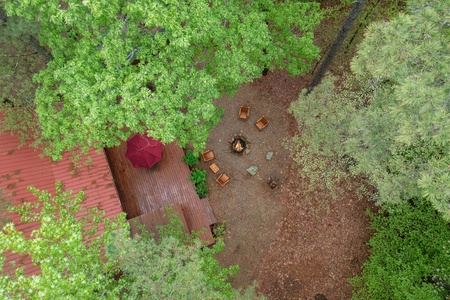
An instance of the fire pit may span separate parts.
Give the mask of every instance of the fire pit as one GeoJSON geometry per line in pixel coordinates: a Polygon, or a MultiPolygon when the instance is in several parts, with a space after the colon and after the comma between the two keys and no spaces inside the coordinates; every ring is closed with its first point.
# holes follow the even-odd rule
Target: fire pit
{"type": "Polygon", "coordinates": [[[234,153],[240,154],[244,152],[248,147],[248,143],[249,144],[244,137],[240,136],[236,136],[232,139],[231,144],[231,151],[234,153]]]}

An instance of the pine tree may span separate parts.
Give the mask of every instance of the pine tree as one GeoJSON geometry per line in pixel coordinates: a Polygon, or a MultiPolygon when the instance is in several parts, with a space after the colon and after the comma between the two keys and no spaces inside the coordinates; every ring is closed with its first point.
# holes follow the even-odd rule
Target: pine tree
{"type": "Polygon", "coordinates": [[[350,133],[351,137],[347,142],[347,151],[357,162],[353,172],[367,174],[378,190],[379,202],[385,203],[425,197],[433,204],[434,208],[443,213],[446,219],[450,220],[449,195],[450,185],[450,109],[449,103],[450,85],[449,75],[450,71],[450,29],[448,23],[450,3],[446,1],[431,1],[413,0],[408,5],[408,14],[401,14],[391,21],[372,24],[367,31],[364,41],[359,47],[357,57],[352,63],[352,70],[370,85],[373,90],[367,107],[361,109],[352,122],[350,133]]]}

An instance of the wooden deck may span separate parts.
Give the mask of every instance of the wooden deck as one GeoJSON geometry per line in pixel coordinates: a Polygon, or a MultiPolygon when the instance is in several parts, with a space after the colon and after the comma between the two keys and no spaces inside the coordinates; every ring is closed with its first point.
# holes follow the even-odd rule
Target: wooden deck
{"type": "Polygon", "coordinates": [[[189,180],[190,174],[189,168],[182,160],[184,153],[182,149],[174,143],[165,145],[163,152],[163,159],[154,167],[151,170],[142,168],[134,168],[127,158],[125,158],[126,144],[124,141],[120,146],[106,149],[106,153],[115,182],[123,209],[127,214],[127,219],[132,219],[147,214],[153,214],[157,211],[161,211],[165,205],[172,206],[179,204],[181,206],[189,232],[193,230],[198,231],[204,228],[207,230],[199,236],[209,243],[213,242],[212,234],[209,226],[216,222],[214,215],[207,199],[200,199],[195,192],[193,183],[189,180]]]}

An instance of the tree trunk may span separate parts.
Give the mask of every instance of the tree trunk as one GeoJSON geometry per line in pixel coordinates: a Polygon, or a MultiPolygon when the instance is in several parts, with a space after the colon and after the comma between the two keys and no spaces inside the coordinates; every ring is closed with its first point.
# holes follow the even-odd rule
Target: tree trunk
{"type": "MultiPolygon", "coordinates": [[[[362,22],[361,21],[358,27],[355,31],[353,35],[350,39],[347,45],[345,52],[346,54],[349,50],[350,46],[357,35],[360,29],[363,27],[364,23],[362,22]]],[[[366,14],[363,20],[366,21],[367,21],[368,17],[372,14],[373,10],[378,6],[381,1],[382,0],[377,0],[377,1],[372,7],[366,14]]]]}
{"type": "Polygon", "coordinates": [[[326,71],[337,53],[339,49],[346,37],[354,22],[357,18],[361,12],[366,0],[357,0],[354,4],[348,16],[338,34],[328,53],[318,71],[308,87],[308,94],[312,91],[317,84],[319,84],[326,71]]]}
{"type": "Polygon", "coordinates": [[[7,16],[6,11],[5,11],[2,9],[0,9],[0,21],[3,21],[1,22],[6,23],[7,20],[7,16]]]}
{"type": "Polygon", "coordinates": [[[41,46],[39,42],[34,36],[30,36],[29,44],[40,54],[45,57],[47,61],[49,61],[53,59],[53,57],[51,53],[45,48],[41,46]]]}

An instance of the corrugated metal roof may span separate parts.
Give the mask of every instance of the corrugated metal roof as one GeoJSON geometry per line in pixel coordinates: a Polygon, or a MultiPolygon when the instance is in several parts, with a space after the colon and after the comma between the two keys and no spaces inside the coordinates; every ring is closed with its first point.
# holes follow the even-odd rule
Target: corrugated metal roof
{"type": "Polygon", "coordinates": [[[206,229],[199,237],[211,244],[214,242],[211,231],[209,226],[215,222],[215,218],[212,216],[212,210],[207,199],[200,199],[196,193],[192,181],[189,180],[190,174],[189,167],[181,160],[184,155],[183,149],[174,142],[164,146],[162,161],[158,162],[155,168],[150,169],[138,168],[134,168],[127,158],[125,158],[126,148],[126,144],[124,141],[120,146],[106,149],[106,152],[116,184],[122,204],[124,210],[127,214],[127,218],[130,219],[164,208],[165,205],[171,206],[175,204],[180,204],[182,208],[188,226],[190,230],[198,231],[206,229]]]}
{"type": "MultiPolygon", "coordinates": [[[[62,181],[66,190],[73,190],[74,195],[80,191],[85,191],[85,200],[82,204],[83,207],[97,207],[105,211],[105,217],[112,218],[123,211],[121,206],[111,173],[104,152],[92,149],[88,154],[93,162],[76,169],[68,153],[64,154],[63,159],[57,162],[53,162],[47,157],[40,158],[41,151],[25,146],[18,150],[19,140],[8,133],[0,134],[0,187],[3,191],[3,196],[11,199],[13,204],[19,204],[23,201],[35,202],[36,198],[26,188],[31,185],[42,190],[47,190],[53,194],[55,190],[54,185],[56,181],[62,181]]],[[[17,230],[23,231],[25,236],[29,236],[32,230],[38,228],[39,223],[23,224],[17,214],[7,214],[16,225],[17,230]]],[[[29,257],[21,257],[21,261],[25,268],[25,275],[39,273],[39,267],[33,265],[29,257]]],[[[20,257],[15,254],[7,253],[6,258],[5,271],[7,271],[7,266],[11,259],[20,257]]],[[[100,227],[99,235],[104,228],[100,227]]]]}

